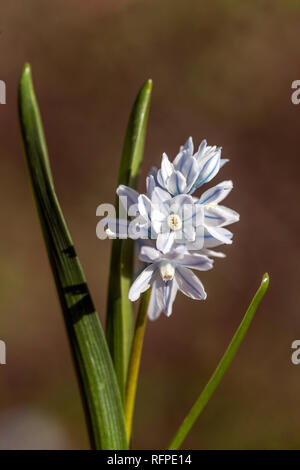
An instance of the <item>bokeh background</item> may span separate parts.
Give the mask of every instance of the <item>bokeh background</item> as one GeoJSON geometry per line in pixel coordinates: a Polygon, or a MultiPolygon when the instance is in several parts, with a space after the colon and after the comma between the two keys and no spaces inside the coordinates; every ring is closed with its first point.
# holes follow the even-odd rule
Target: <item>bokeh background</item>
{"type": "Polygon", "coordinates": [[[231,160],[213,182],[233,179],[235,187],[226,204],[241,213],[241,220],[234,228],[234,244],[226,248],[227,259],[216,261],[214,270],[201,276],[208,293],[207,302],[196,302],[179,295],[171,319],[162,318],[148,325],[135,416],[134,447],[139,449],[164,448],[210,376],[226,347],[265,271],[271,274],[270,288],[230,369],[185,443],[185,449],[300,449],[300,368],[291,363],[291,342],[300,338],[299,241],[299,143],[300,107],[291,103],[291,82],[300,78],[300,3],[295,0],[228,1],[172,0],[64,0],[35,0],[2,2],[0,26],[0,78],[7,83],[7,105],[0,105],[0,193],[1,227],[0,262],[0,338],[7,343],[7,365],[0,366],[0,448],[83,449],[89,447],[83,413],[63,322],[34,207],[25,167],[18,125],[16,100],[18,79],[23,63],[29,61],[32,65],[35,85],[45,128],[57,192],[103,324],[111,242],[96,239],[96,207],[103,202],[114,202],[119,161],[128,115],[136,94],[145,79],[152,78],[154,85],[140,189],[144,191],[144,176],[153,164],[158,165],[163,150],[173,157],[190,134],[198,145],[202,138],[223,147],[223,155],[231,160]]]}

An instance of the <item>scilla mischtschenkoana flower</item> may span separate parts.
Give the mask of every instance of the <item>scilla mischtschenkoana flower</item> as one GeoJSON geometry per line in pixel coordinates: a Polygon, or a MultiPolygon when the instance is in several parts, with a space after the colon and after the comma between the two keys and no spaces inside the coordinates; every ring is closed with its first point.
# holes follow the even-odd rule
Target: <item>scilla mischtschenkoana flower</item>
{"type": "Polygon", "coordinates": [[[201,143],[198,150],[195,154],[191,136],[171,163],[165,153],[163,154],[161,168],[153,168],[146,180],[147,194],[140,194],[131,188],[122,185],[116,190],[122,204],[126,203],[127,214],[131,220],[108,220],[107,234],[111,239],[119,236],[121,226],[126,227],[126,236],[137,240],[139,248],[139,259],[147,265],[134,281],[129,292],[129,300],[136,301],[144,291],[152,286],[148,310],[149,319],[155,320],[163,312],[170,317],[172,308],[178,289],[190,298],[200,300],[206,298],[206,292],[201,282],[191,269],[205,271],[213,268],[213,260],[209,257],[222,257],[226,255],[211,249],[224,244],[231,244],[233,234],[225,227],[239,220],[239,214],[231,209],[219,204],[226,198],[233,186],[231,181],[224,181],[207,190],[199,197],[195,197],[193,192],[214,178],[227,159],[221,159],[221,148],[207,145],[205,139],[201,143]]]}

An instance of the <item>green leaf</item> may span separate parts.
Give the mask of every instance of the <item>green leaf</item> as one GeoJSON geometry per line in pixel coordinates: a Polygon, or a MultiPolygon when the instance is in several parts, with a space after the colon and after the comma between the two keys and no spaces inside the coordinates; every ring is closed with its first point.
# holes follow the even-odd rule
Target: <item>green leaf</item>
{"type": "MultiPolygon", "coordinates": [[[[106,324],[106,334],[110,350],[113,360],[120,389],[122,398],[124,400],[127,372],[132,339],[133,329],[132,321],[133,311],[132,304],[128,298],[128,292],[132,282],[133,270],[133,240],[119,240],[115,239],[112,244],[112,248],[108,294],[106,324]]],[[[148,80],[141,89],[136,99],[129,119],[120,166],[118,184],[128,185],[132,188],[136,188],[138,176],[142,159],[151,94],[152,86],[152,81],[148,80]]],[[[116,210],[118,215],[119,203],[118,198],[116,198],[116,210]]]]}
{"type": "Polygon", "coordinates": [[[41,121],[32,83],[30,66],[26,64],[23,69],[20,80],[19,91],[19,111],[21,128],[28,170],[37,209],[62,309],[80,386],[89,429],[92,446],[97,449],[128,449],[125,427],[124,412],[112,361],[102,328],[95,310],[81,266],[76,253],[55,193],[41,121]]]}
{"type": "Polygon", "coordinates": [[[171,443],[168,449],[171,450],[175,450],[179,449],[189,432],[193,426],[215,390],[229,366],[235,355],[249,327],[257,308],[261,301],[267,289],[269,282],[269,278],[268,274],[265,274],[260,286],[253,299],[242,321],[233,338],[210,380],[178,430],[171,443]]]}

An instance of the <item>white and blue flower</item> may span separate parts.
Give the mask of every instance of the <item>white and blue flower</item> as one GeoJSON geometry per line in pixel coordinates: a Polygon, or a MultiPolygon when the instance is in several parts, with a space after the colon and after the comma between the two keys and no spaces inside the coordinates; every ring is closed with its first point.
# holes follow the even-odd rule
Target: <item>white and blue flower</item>
{"type": "Polygon", "coordinates": [[[169,317],[172,312],[172,307],[178,290],[193,299],[200,300],[206,299],[207,295],[202,283],[194,273],[189,268],[201,271],[207,271],[213,267],[213,261],[206,256],[198,253],[191,254],[182,245],[165,254],[150,246],[143,246],[140,251],[139,259],[149,264],[136,279],[129,290],[129,299],[133,301],[137,300],[143,292],[152,287],[148,310],[148,317],[152,320],[156,320],[163,311],[169,317]]]}
{"type": "Polygon", "coordinates": [[[219,204],[230,192],[233,186],[231,181],[224,181],[204,192],[199,199],[187,194],[183,194],[172,197],[166,190],[156,186],[147,191],[148,195],[140,194],[125,186],[119,186],[117,193],[120,197],[126,198],[129,208],[128,213],[132,215],[135,207],[135,219],[130,225],[129,236],[135,239],[142,238],[157,239],[156,245],[159,250],[165,253],[172,249],[174,243],[186,244],[189,250],[197,250],[214,247],[223,244],[231,244],[233,234],[224,227],[238,221],[240,216],[236,211],[219,204]]]}
{"type": "Polygon", "coordinates": [[[148,312],[148,317],[154,320],[163,312],[169,317],[178,289],[193,299],[205,299],[206,295],[203,285],[191,269],[205,271],[212,268],[213,262],[210,257],[225,257],[223,253],[213,250],[223,244],[231,244],[233,235],[226,227],[239,220],[239,213],[220,204],[232,190],[232,181],[224,181],[207,190],[198,198],[193,195],[194,191],[212,179],[227,160],[221,159],[221,148],[208,146],[205,140],[201,142],[198,151],[194,153],[193,141],[190,137],[171,164],[167,156],[163,155],[160,169],[153,168],[146,180],[147,194],[140,194],[131,188],[121,185],[116,189],[122,205],[127,208],[123,219],[108,221],[109,226],[106,232],[113,238],[118,237],[122,238],[126,230],[129,237],[138,240],[140,249],[139,259],[148,265],[134,281],[129,292],[129,300],[136,301],[144,291],[152,286],[148,312]]]}
{"type": "Polygon", "coordinates": [[[196,153],[194,153],[194,147],[192,138],[190,137],[174,159],[173,164],[169,159],[165,152],[162,157],[161,169],[153,168],[148,178],[147,185],[149,188],[158,185],[169,192],[173,196],[180,194],[192,194],[197,188],[210,181],[215,177],[219,170],[228,160],[226,159],[221,159],[221,147],[212,146],[208,146],[206,140],[202,141],[196,153]]]}

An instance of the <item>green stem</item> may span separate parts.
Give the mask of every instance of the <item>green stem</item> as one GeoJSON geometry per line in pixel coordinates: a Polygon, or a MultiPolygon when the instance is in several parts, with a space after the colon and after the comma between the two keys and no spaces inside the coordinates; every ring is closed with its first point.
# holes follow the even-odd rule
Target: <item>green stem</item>
{"type": "Polygon", "coordinates": [[[178,450],[209,400],[224,375],[235,355],[250,325],[256,310],[266,291],[269,283],[269,278],[268,274],[265,274],[260,287],[256,293],[242,321],[233,338],[210,380],[178,430],[168,449],[171,450],[178,450]]]}
{"type": "MultiPolygon", "coordinates": [[[[133,312],[132,303],[128,298],[128,292],[132,282],[133,272],[133,240],[114,239],[112,245],[112,249],[107,304],[106,329],[106,335],[110,351],[113,361],[120,390],[122,401],[124,401],[128,364],[132,339],[132,320],[133,312]]],[[[119,172],[118,185],[125,185],[136,189],[138,176],[142,160],[147,122],[150,104],[152,85],[152,80],[147,80],[138,94],[131,112],[127,128],[119,172]]],[[[119,200],[117,196],[116,201],[116,210],[118,214],[119,200]]]]}
{"type": "Polygon", "coordinates": [[[142,296],[136,321],[134,336],[132,344],[128,373],[126,390],[125,411],[125,418],[127,438],[129,443],[131,438],[132,423],[134,408],[137,384],[141,358],[142,349],[147,319],[147,313],[151,289],[148,289],[142,296]]]}

